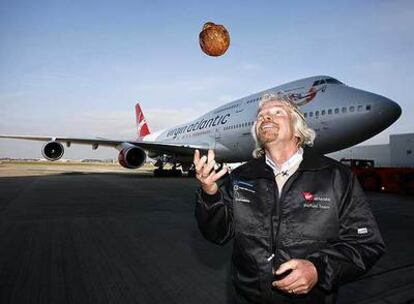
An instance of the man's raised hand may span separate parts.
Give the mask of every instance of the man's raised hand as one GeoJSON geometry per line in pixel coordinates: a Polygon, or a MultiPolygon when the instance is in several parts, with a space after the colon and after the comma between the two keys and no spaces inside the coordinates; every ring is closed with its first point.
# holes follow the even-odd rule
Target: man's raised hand
{"type": "Polygon", "coordinates": [[[200,154],[199,150],[195,150],[194,157],[194,162],[196,174],[196,178],[198,179],[201,184],[203,191],[211,195],[215,194],[219,190],[216,181],[220,178],[227,173],[227,168],[223,166],[221,170],[217,172],[214,169],[216,163],[214,158],[215,158],[214,151],[210,149],[207,156],[203,155],[200,159],[200,154]]]}

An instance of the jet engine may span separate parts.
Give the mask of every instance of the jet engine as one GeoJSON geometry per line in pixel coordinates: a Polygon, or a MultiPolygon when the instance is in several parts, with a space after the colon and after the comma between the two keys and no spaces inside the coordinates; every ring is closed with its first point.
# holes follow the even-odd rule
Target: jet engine
{"type": "Polygon", "coordinates": [[[147,156],[145,151],[138,147],[134,146],[127,146],[121,150],[120,151],[118,158],[119,164],[124,167],[130,169],[135,169],[140,167],[145,163],[147,156]]]}
{"type": "Polygon", "coordinates": [[[41,152],[44,158],[48,160],[53,161],[60,159],[63,155],[64,153],[64,149],[62,144],[58,142],[54,141],[50,141],[43,145],[41,152]]]}

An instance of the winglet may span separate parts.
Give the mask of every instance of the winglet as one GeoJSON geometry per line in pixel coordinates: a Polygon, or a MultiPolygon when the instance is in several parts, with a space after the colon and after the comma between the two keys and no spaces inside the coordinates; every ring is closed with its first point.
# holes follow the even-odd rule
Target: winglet
{"type": "Polygon", "coordinates": [[[138,138],[140,138],[141,139],[151,133],[150,132],[150,131],[146,120],[139,104],[138,102],[135,107],[136,117],[137,132],[138,138]]]}

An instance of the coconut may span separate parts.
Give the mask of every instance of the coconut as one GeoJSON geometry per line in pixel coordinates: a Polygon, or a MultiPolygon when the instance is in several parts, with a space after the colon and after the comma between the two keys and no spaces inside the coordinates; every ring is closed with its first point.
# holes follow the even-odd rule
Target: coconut
{"type": "Polygon", "coordinates": [[[220,56],[224,54],[227,50],[230,44],[230,37],[228,32],[223,25],[217,25],[211,22],[204,23],[204,25],[202,30],[199,35],[199,40],[200,46],[204,53],[210,56],[220,56]]]}

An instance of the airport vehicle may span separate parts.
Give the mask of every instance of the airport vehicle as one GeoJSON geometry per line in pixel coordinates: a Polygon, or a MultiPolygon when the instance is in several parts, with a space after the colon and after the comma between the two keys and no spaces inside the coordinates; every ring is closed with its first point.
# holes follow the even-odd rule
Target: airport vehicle
{"type": "Polygon", "coordinates": [[[371,191],[376,191],[400,193],[414,193],[414,168],[384,167],[375,167],[375,163],[373,160],[359,159],[347,159],[343,158],[340,162],[350,167],[357,177],[364,190],[371,191]]]}
{"type": "Polygon", "coordinates": [[[214,149],[216,153],[216,161],[222,163],[242,162],[250,159],[255,145],[251,133],[258,107],[263,95],[269,93],[286,95],[299,106],[309,124],[316,132],[315,148],[322,153],[328,153],[340,150],[357,144],[381,132],[397,120],[401,114],[401,108],[397,103],[385,97],[348,86],[329,76],[315,76],[294,81],[241,98],[218,107],[192,121],[163,130],[151,133],[139,104],[136,105],[136,120],[138,128],[138,138],[134,140],[126,140],[98,138],[80,138],[49,136],[0,135],[3,138],[10,138],[42,141],[46,142],[42,149],[43,156],[49,160],[56,160],[61,158],[64,152],[63,142],[69,147],[72,143],[91,145],[94,150],[101,146],[111,146],[119,150],[119,163],[124,167],[133,169],[138,168],[144,164],[148,157],[155,160],[156,169],[154,174],[165,174],[164,165],[168,163],[173,165],[170,174],[181,174],[180,165],[183,171],[189,171],[192,164],[193,154],[195,149],[205,150],[214,149]]]}

